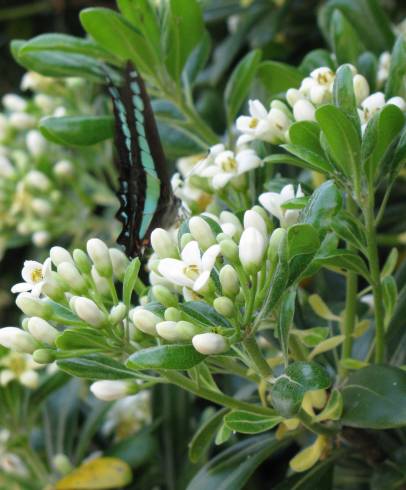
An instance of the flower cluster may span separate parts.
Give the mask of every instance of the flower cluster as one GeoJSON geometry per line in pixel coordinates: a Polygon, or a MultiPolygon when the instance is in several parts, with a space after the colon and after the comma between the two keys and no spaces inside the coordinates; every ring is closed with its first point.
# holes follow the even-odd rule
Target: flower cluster
{"type": "Polygon", "coordinates": [[[104,150],[100,147],[86,155],[76,150],[68,150],[47,141],[37,129],[40,119],[46,116],[60,117],[83,110],[94,112],[93,108],[86,101],[86,92],[89,99],[93,97],[80,78],[61,81],[28,72],[24,75],[21,85],[22,90],[31,90],[33,95],[29,97],[24,97],[14,94],[6,94],[2,99],[3,111],[0,115],[0,239],[4,247],[9,246],[14,242],[31,240],[37,246],[42,247],[47,245],[51,239],[76,230],[75,222],[81,215],[84,221],[94,206],[108,200],[111,194],[102,183],[91,177],[92,165],[100,158],[100,165],[109,159],[102,158],[104,150]]]}

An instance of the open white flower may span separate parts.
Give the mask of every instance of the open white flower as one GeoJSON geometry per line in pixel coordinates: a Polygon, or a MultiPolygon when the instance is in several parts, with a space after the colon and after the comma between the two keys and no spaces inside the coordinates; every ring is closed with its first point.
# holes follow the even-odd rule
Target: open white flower
{"type": "Polygon", "coordinates": [[[223,151],[217,155],[214,161],[214,164],[207,167],[201,172],[202,176],[210,178],[213,188],[217,190],[222,188],[235,177],[261,166],[262,162],[253,149],[243,149],[236,154],[229,150],[223,151]]]}
{"type": "Polygon", "coordinates": [[[161,275],[168,280],[176,285],[186,287],[198,292],[202,291],[208,284],[210,277],[211,270],[213,269],[216,259],[220,252],[220,246],[216,244],[209,247],[202,256],[197,241],[190,241],[183,249],[181,253],[181,260],[169,258],[162,259],[158,265],[158,269],[161,275]]]}
{"type": "Polygon", "coordinates": [[[39,297],[45,282],[51,271],[51,259],[47,258],[43,264],[37,261],[27,260],[24,262],[24,266],[22,270],[22,277],[25,282],[16,284],[11,288],[11,293],[18,293],[31,291],[31,294],[36,297],[39,297]]]}
{"type": "Polygon", "coordinates": [[[294,187],[291,183],[282,188],[281,193],[271,192],[264,193],[259,196],[259,200],[261,204],[269,213],[278,218],[282,227],[286,228],[296,223],[299,216],[299,210],[291,210],[283,209],[282,205],[286,202],[292,199],[305,196],[304,195],[299,184],[295,195],[294,187]]]}
{"type": "Polygon", "coordinates": [[[5,386],[12,381],[15,380],[21,384],[31,389],[35,389],[38,385],[39,379],[39,374],[35,371],[43,367],[42,365],[35,362],[30,354],[11,352],[0,359],[0,366],[3,368],[0,372],[0,385],[5,386]]]}

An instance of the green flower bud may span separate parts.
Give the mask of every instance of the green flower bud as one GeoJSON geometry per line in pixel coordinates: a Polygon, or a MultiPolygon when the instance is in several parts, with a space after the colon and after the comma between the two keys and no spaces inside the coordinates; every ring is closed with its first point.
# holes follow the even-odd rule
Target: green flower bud
{"type": "Polygon", "coordinates": [[[181,238],[180,241],[181,249],[183,250],[184,247],[190,242],[194,240],[193,235],[192,237],[191,233],[184,233],[181,238]]]}
{"type": "Polygon", "coordinates": [[[179,254],[178,253],[177,247],[174,241],[170,235],[167,231],[161,228],[155,228],[151,234],[151,243],[152,247],[159,258],[178,258],[179,254]]]}
{"type": "Polygon", "coordinates": [[[164,315],[165,320],[170,321],[176,321],[174,322],[180,321],[182,316],[180,311],[176,308],[174,307],[170,307],[166,309],[164,315]]]}
{"type": "Polygon", "coordinates": [[[224,240],[220,242],[220,244],[221,254],[228,260],[232,263],[238,263],[239,260],[238,255],[238,247],[236,243],[230,239],[228,240],[224,240]]]}
{"type": "Polygon", "coordinates": [[[39,364],[49,364],[55,361],[56,357],[55,356],[55,351],[51,349],[38,349],[33,352],[32,357],[33,355],[33,360],[39,364]]]}
{"type": "Polygon", "coordinates": [[[115,325],[121,322],[126,316],[127,312],[127,308],[125,304],[124,303],[120,303],[111,308],[110,313],[108,318],[110,323],[114,325],[115,325]]]}
{"type": "Polygon", "coordinates": [[[53,314],[53,310],[50,304],[38,298],[33,297],[30,293],[20,293],[16,299],[16,304],[25,315],[30,316],[37,316],[46,319],[50,319],[53,314]]]}
{"type": "Polygon", "coordinates": [[[283,228],[276,228],[273,232],[270,238],[268,248],[268,254],[267,254],[270,261],[273,262],[277,260],[279,247],[282,241],[286,235],[287,233],[285,229],[283,228]]]}
{"type": "Polygon", "coordinates": [[[230,240],[230,235],[228,235],[225,233],[219,233],[216,237],[217,243],[221,243],[224,240],[230,240]]]}
{"type": "Polygon", "coordinates": [[[47,277],[44,283],[42,288],[42,292],[51,299],[57,302],[62,302],[65,297],[65,290],[68,288],[67,285],[57,273],[51,270],[47,275],[47,277]]]}
{"type": "Polygon", "coordinates": [[[229,298],[228,298],[224,296],[223,297],[219,297],[214,300],[213,305],[213,306],[218,313],[223,316],[227,318],[233,316],[235,310],[233,301],[229,298]]]}
{"type": "Polygon", "coordinates": [[[219,278],[221,285],[223,294],[232,298],[238,294],[240,290],[240,284],[239,279],[237,273],[231,265],[227,264],[220,269],[219,278]]]}
{"type": "Polygon", "coordinates": [[[161,285],[157,285],[152,287],[152,293],[155,299],[160,303],[167,308],[172,307],[176,307],[178,304],[178,299],[176,295],[170,291],[167,287],[161,285]]]}
{"type": "Polygon", "coordinates": [[[79,271],[84,274],[90,274],[91,269],[92,265],[88,256],[83,250],[79,249],[75,249],[73,252],[73,259],[79,271]]]}

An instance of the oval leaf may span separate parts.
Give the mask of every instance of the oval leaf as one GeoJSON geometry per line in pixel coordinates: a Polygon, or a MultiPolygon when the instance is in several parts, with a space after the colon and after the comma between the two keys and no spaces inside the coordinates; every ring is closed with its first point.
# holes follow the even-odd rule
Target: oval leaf
{"type": "Polygon", "coordinates": [[[176,369],[181,370],[190,369],[204,360],[205,356],[197,352],[192,345],[180,345],[174,344],[172,345],[165,345],[144,349],[131,355],[127,361],[126,365],[131,369],[139,370],[146,369],[176,369]]]}

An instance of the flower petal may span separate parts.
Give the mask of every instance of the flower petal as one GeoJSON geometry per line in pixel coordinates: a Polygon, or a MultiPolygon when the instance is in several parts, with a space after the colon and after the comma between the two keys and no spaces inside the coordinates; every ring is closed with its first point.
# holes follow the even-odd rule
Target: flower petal
{"type": "Polygon", "coordinates": [[[283,216],[283,213],[281,209],[282,200],[280,194],[273,192],[267,192],[269,193],[264,193],[259,196],[259,201],[264,208],[271,214],[276,217],[280,220],[283,216]]]}
{"type": "Polygon", "coordinates": [[[184,274],[185,264],[184,262],[176,259],[167,258],[163,259],[159,262],[158,269],[159,273],[165,278],[171,282],[178,285],[182,286],[193,287],[193,281],[184,274]]]}
{"type": "Polygon", "coordinates": [[[202,263],[201,267],[203,271],[211,271],[211,270],[214,266],[215,262],[217,258],[220,253],[220,245],[216,244],[211,246],[205,251],[205,252],[202,257],[202,263]]]}
{"type": "Polygon", "coordinates": [[[18,293],[31,291],[32,287],[32,285],[27,283],[17,283],[19,284],[15,284],[11,289],[11,292],[14,293],[18,293]]]}
{"type": "Polygon", "coordinates": [[[199,247],[198,242],[194,240],[186,244],[181,253],[181,257],[184,263],[188,265],[195,265],[199,267],[200,269],[201,261],[201,255],[199,247]]]}
{"type": "Polygon", "coordinates": [[[214,189],[220,189],[224,187],[235,175],[234,173],[227,172],[221,172],[219,173],[213,177],[212,181],[212,185],[214,189]]]}
{"type": "Polygon", "coordinates": [[[267,117],[267,111],[263,104],[258,100],[254,100],[249,100],[248,105],[249,103],[249,110],[251,115],[259,119],[262,119],[267,117]]]}
{"type": "Polygon", "coordinates": [[[194,291],[198,292],[203,290],[207,285],[210,278],[210,272],[207,270],[202,272],[199,276],[194,283],[193,288],[194,291]]]}

